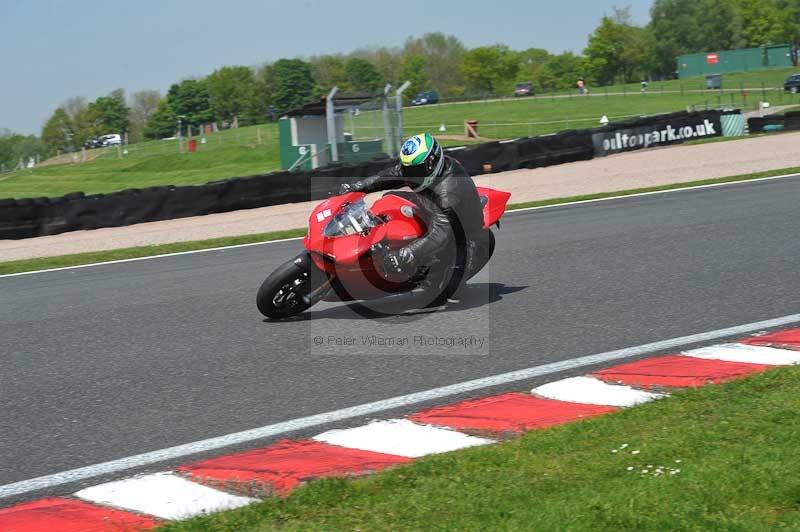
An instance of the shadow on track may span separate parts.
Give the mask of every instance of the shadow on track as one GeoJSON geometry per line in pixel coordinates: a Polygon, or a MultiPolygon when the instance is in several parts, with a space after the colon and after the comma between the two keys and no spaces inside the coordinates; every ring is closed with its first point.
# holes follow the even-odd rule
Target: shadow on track
{"type": "Polygon", "coordinates": [[[334,307],[320,310],[311,310],[293,319],[278,321],[264,318],[263,323],[276,323],[298,321],[327,319],[340,320],[368,319],[381,320],[394,320],[399,323],[403,323],[419,319],[423,315],[428,315],[439,313],[461,312],[478,308],[498,302],[506,295],[526,290],[528,286],[511,287],[501,283],[476,283],[467,285],[460,302],[436,311],[425,310],[419,309],[419,302],[421,298],[410,293],[400,294],[369,302],[369,307],[360,302],[352,302],[348,304],[341,303],[334,307]]]}

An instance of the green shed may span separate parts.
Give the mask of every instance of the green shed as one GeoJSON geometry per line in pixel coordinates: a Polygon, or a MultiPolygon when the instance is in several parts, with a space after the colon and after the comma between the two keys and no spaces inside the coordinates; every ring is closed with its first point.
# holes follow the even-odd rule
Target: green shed
{"type": "Polygon", "coordinates": [[[407,83],[398,89],[394,95],[389,94],[390,85],[386,86],[383,92],[376,94],[341,94],[336,87],[326,96],[286,113],[279,121],[280,156],[282,168],[290,170],[311,170],[336,162],[360,162],[370,160],[382,154],[397,155],[402,137],[402,92],[408,87],[407,83]],[[357,127],[362,136],[356,138],[355,131],[357,127]],[[345,130],[346,121],[350,131],[345,130]]]}
{"type": "Polygon", "coordinates": [[[680,78],[696,77],[711,74],[715,74],[764,70],[776,68],[785,68],[793,66],[792,53],[792,46],[788,44],[712,52],[707,52],[678,56],[677,61],[677,71],[680,78]]]}

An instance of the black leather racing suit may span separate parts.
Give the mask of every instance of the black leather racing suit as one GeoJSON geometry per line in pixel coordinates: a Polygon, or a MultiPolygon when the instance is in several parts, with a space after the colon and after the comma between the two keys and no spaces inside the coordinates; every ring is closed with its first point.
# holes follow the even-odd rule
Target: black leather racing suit
{"type": "MultiPolygon", "coordinates": [[[[418,271],[436,261],[442,261],[447,265],[453,265],[458,273],[451,293],[466,280],[462,278],[470,256],[469,250],[476,242],[480,242],[487,236],[483,226],[482,205],[474,183],[461,164],[453,158],[445,156],[444,174],[428,188],[417,193],[420,203],[430,214],[426,220],[427,228],[426,234],[406,246],[415,259],[418,271]]],[[[394,190],[407,186],[414,189],[422,183],[422,178],[410,178],[401,176],[399,164],[372,177],[367,178],[352,185],[352,190],[368,193],[386,190],[394,190]]]]}

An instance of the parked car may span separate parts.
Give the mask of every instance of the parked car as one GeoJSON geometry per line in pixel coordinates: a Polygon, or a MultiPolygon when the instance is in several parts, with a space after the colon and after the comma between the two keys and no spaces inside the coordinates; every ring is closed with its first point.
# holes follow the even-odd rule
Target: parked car
{"type": "Polygon", "coordinates": [[[421,92],[411,101],[411,104],[417,106],[422,105],[426,105],[435,104],[439,102],[439,96],[437,92],[433,90],[421,92]]]}
{"type": "Polygon", "coordinates": [[[533,85],[531,82],[522,82],[516,84],[514,92],[514,96],[517,97],[531,96],[534,94],[533,85]]]}
{"type": "Polygon", "coordinates": [[[789,77],[784,84],[784,90],[796,94],[800,92],[800,72],[789,77]]]}
{"type": "Polygon", "coordinates": [[[92,138],[84,142],[83,147],[87,149],[92,149],[99,148],[103,146],[103,142],[98,138],[92,138]]]}
{"type": "Polygon", "coordinates": [[[104,147],[110,146],[121,145],[122,143],[122,138],[120,134],[108,134],[103,136],[99,137],[99,139],[104,147]]]}

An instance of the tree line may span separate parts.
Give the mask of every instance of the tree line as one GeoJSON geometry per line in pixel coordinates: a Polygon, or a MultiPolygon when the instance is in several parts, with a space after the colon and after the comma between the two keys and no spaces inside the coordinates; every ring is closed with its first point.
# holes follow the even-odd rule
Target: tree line
{"type": "Polygon", "coordinates": [[[122,88],[92,102],[80,97],[71,98],[56,110],[44,126],[41,137],[47,155],[79,148],[88,139],[106,133],[128,133],[129,142],[173,136],[178,123],[195,128],[210,122],[244,125],[266,122],[325,93],[334,85],[347,92],[379,93],[387,82],[395,86],[409,80],[407,99],[424,90],[436,90],[444,100],[509,94],[516,82],[530,81],[537,92],[573,89],[578,78],[597,86],[674,77],[676,56],[687,53],[792,42],[796,42],[800,33],[800,0],[654,0],[649,24],[640,27],[632,21],[629,8],[613,9],[590,35],[582,55],[569,52],[555,54],[540,48],[516,50],[501,44],[468,49],[457,37],[437,32],[407,39],[402,47],[360,48],[349,53],[320,55],[307,58],[285,58],[256,67],[222,66],[204,78],[178,81],[163,95],[153,90],[139,91],[126,98],[122,88]]]}

